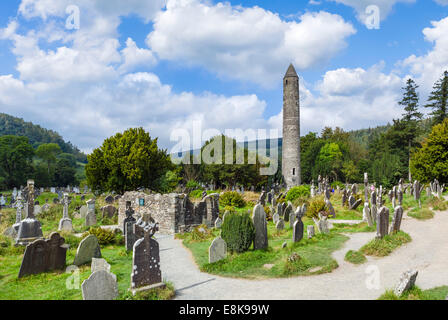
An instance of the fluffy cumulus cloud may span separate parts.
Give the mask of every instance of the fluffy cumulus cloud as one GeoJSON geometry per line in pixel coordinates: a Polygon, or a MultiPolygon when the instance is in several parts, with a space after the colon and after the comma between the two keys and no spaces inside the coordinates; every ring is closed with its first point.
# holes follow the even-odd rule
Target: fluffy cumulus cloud
{"type": "Polygon", "coordinates": [[[412,75],[417,78],[417,81],[425,92],[429,92],[433,85],[442,75],[445,70],[448,70],[448,17],[441,20],[431,22],[432,26],[423,30],[424,35],[426,40],[433,43],[433,48],[424,55],[419,56],[415,55],[412,55],[403,61],[402,65],[409,68],[412,75]]]}
{"type": "Polygon", "coordinates": [[[154,30],[148,35],[147,44],[160,58],[190,65],[201,66],[225,78],[251,81],[268,86],[274,84],[291,61],[300,70],[319,65],[326,62],[345,47],[347,37],[355,33],[353,26],[345,21],[341,16],[324,12],[316,12],[303,14],[298,21],[284,21],[276,14],[259,7],[246,8],[233,6],[228,3],[213,4],[200,0],[168,0],[166,10],[159,12],[155,19],[154,30]]]}
{"type": "Polygon", "coordinates": [[[194,120],[202,122],[203,129],[214,128],[221,130],[228,128],[265,128],[267,121],[262,117],[267,104],[255,95],[224,96],[211,93],[195,94],[188,92],[175,93],[170,86],[161,82],[158,76],[150,72],[137,72],[139,66],[152,67],[158,62],[151,49],[138,47],[132,38],[128,38],[124,44],[119,44],[117,30],[121,16],[134,12],[140,14],[144,19],[151,18],[160,7],[154,5],[157,1],[130,1],[125,4],[121,1],[97,1],[94,6],[90,1],[67,1],[23,0],[19,10],[19,16],[0,31],[0,39],[10,41],[17,60],[18,78],[11,75],[0,75],[0,111],[19,116],[60,132],[65,137],[87,152],[98,146],[104,138],[130,127],[141,126],[149,130],[152,136],[158,136],[162,147],[171,147],[170,134],[175,128],[184,128],[191,131],[191,125],[194,120]],[[81,26],[79,30],[69,30],[65,29],[66,5],[74,3],[81,8],[81,26]],[[19,23],[24,19],[37,18],[44,22],[37,27],[28,30],[19,23]],[[152,9],[143,14],[144,8],[152,9]],[[83,20],[83,11],[87,15],[83,20]]]}

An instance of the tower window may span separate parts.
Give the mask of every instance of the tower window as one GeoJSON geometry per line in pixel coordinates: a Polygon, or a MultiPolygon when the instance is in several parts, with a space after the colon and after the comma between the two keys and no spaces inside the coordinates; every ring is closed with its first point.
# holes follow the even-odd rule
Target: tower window
{"type": "Polygon", "coordinates": [[[293,168],[292,173],[293,176],[297,175],[296,174],[296,168],[293,168]]]}

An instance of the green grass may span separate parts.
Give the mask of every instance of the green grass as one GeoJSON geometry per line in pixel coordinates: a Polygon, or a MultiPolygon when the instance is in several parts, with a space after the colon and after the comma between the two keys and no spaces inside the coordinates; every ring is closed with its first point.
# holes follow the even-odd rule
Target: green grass
{"type": "Polygon", "coordinates": [[[434,216],[434,212],[428,208],[421,208],[415,207],[417,208],[413,208],[409,213],[408,211],[408,216],[415,218],[419,220],[425,220],[432,219],[434,216]]]}
{"type": "Polygon", "coordinates": [[[391,253],[397,248],[408,242],[412,241],[411,237],[406,233],[400,230],[399,232],[388,235],[381,239],[374,239],[362,247],[359,251],[364,254],[369,256],[373,256],[382,257],[387,256],[391,253]]]}
{"type": "Polygon", "coordinates": [[[369,227],[367,222],[361,222],[361,223],[353,225],[341,223],[334,223],[333,226],[333,230],[336,232],[347,233],[368,232],[373,232],[377,231],[375,225],[371,227],[369,227]]]}
{"type": "Polygon", "coordinates": [[[434,289],[423,290],[416,286],[415,286],[410,289],[406,291],[399,297],[395,295],[393,290],[388,290],[377,299],[379,300],[445,300],[448,293],[448,286],[444,286],[433,288],[434,289]]]}
{"type": "Polygon", "coordinates": [[[343,243],[349,238],[345,236],[334,232],[327,235],[318,234],[312,239],[306,239],[306,237],[297,243],[292,243],[292,230],[287,228],[281,232],[276,232],[275,228],[272,222],[268,222],[269,244],[269,248],[265,250],[253,250],[253,246],[248,251],[241,254],[228,254],[227,258],[212,264],[208,264],[208,249],[215,235],[204,241],[192,241],[190,236],[184,237],[183,243],[192,253],[196,262],[199,266],[201,271],[227,277],[254,279],[277,278],[293,276],[303,276],[330,272],[339,266],[331,256],[332,252],[342,247],[343,243]],[[298,262],[292,263],[288,262],[288,257],[293,253],[297,253],[301,258],[298,262]],[[267,268],[263,266],[267,264],[273,264],[272,268],[267,268]],[[283,249],[281,245],[287,241],[287,247],[283,249]]]}
{"type": "MultiPolygon", "coordinates": [[[[79,268],[79,289],[67,290],[66,282],[72,274],[61,271],[55,271],[34,275],[27,276],[19,279],[17,278],[23,256],[23,254],[16,253],[12,254],[0,255],[0,263],[2,267],[0,270],[0,300],[81,300],[82,296],[80,285],[91,275],[90,265],[84,265],[79,268]]],[[[130,286],[130,277],[132,269],[132,253],[125,250],[124,246],[109,245],[101,248],[102,256],[111,266],[111,272],[117,276],[119,295],[118,299],[130,299],[128,289],[130,286]]],[[[141,297],[135,297],[132,299],[171,299],[174,293],[174,289],[172,285],[168,284],[166,289],[153,292],[141,297]]],[[[73,262],[77,247],[71,247],[67,253],[67,266],[73,262]]]]}
{"type": "Polygon", "coordinates": [[[354,264],[361,264],[366,262],[367,260],[367,258],[360,252],[351,250],[346,253],[344,260],[354,264]]]}

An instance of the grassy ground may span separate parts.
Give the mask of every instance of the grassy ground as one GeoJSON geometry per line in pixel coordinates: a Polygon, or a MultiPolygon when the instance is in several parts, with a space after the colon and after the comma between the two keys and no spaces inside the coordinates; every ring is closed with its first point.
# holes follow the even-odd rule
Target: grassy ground
{"type": "Polygon", "coordinates": [[[381,239],[374,239],[362,247],[359,251],[364,254],[369,256],[373,256],[382,257],[387,256],[395,250],[395,249],[412,240],[410,236],[406,233],[400,230],[399,232],[388,235],[381,239]]]}
{"type": "Polygon", "coordinates": [[[367,261],[367,258],[360,252],[351,250],[346,253],[344,260],[354,264],[361,264],[367,261]]]}
{"type": "MultiPolygon", "coordinates": [[[[40,300],[44,299],[57,300],[77,300],[82,299],[81,289],[68,290],[65,283],[73,274],[58,271],[29,276],[19,279],[17,278],[24,252],[24,247],[15,247],[12,240],[0,235],[0,300],[40,300]]],[[[127,291],[130,286],[130,277],[132,269],[132,252],[127,252],[123,244],[110,244],[101,247],[102,255],[111,266],[111,271],[117,276],[119,291],[119,299],[170,299],[174,294],[173,284],[168,284],[166,289],[157,289],[140,296],[132,297],[127,291]]],[[[57,230],[59,221],[62,217],[62,205],[54,205],[51,200],[51,208],[48,212],[40,214],[38,218],[41,223],[45,238],[52,232],[57,230]]],[[[71,247],[67,252],[67,267],[73,262],[77,247],[81,239],[68,232],[60,233],[71,247]]],[[[0,233],[15,222],[15,209],[6,209],[1,211],[3,215],[0,227],[0,233]]],[[[102,219],[99,208],[105,204],[104,199],[98,198],[96,204],[98,222],[96,226],[114,224],[110,219],[102,219]]],[[[79,285],[91,275],[90,265],[79,267],[79,285]]],[[[88,230],[84,225],[84,219],[73,219],[73,224],[76,232],[84,232],[88,230]]],[[[75,197],[69,207],[69,213],[72,218],[73,211],[79,206],[85,204],[79,197],[75,197]]],[[[41,195],[44,199],[47,195],[41,195]]]]}
{"type": "MultiPolygon", "coordinates": [[[[252,247],[247,252],[240,254],[229,254],[227,258],[218,262],[211,264],[208,263],[208,249],[213,239],[218,235],[220,231],[213,229],[205,239],[193,239],[193,233],[186,234],[182,236],[184,245],[191,250],[196,262],[202,271],[223,276],[240,278],[257,279],[318,274],[330,272],[339,266],[331,256],[332,252],[342,247],[343,243],[349,238],[345,236],[334,232],[327,235],[318,234],[312,239],[304,239],[297,243],[292,243],[292,230],[287,223],[287,229],[280,232],[277,231],[271,220],[268,224],[268,230],[269,248],[266,250],[258,250],[254,251],[252,247]],[[292,263],[287,260],[293,253],[297,253],[301,259],[292,263]],[[283,242],[287,242],[287,248],[282,248],[283,242]]],[[[305,231],[307,225],[313,223],[309,220],[305,219],[305,231]]]]}
{"type": "Polygon", "coordinates": [[[408,211],[408,216],[415,218],[419,220],[425,220],[432,219],[434,216],[434,212],[428,208],[421,208],[415,207],[417,208],[413,208],[409,213],[408,211]]]}
{"type": "MultiPolygon", "coordinates": [[[[19,253],[13,254],[9,251],[7,255],[0,255],[0,263],[2,267],[0,270],[0,300],[81,300],[82,296],[80,284],[91,275],[90,265],[84,265],[79,268],[79,282],[73,280],[74,274],[63,271],[55,271],[34,275],[27,276],[19,279],[17,278],[23,255],[19,253]],[[72,284],[73,289],[68,289],[66,285],[67,281],[72,284]]],[[[132,253],[125,250],[124,246],[108,245],[101,248],[102,256],[111,266],[111,272],[117,276],[119,295],[119,299],[127,299],[131,298],[128,292],[130,285],[130,277],[132,269],[132,253]]],[[[173,285],[168,285],[167,289],[161,290],[157,293],[150,293],[147,297],[152,299],[171,298],[174,293],[173,285]]],[[[67,253],[67,266],[73,262],[76,251],[76,247],[71,247],[67,253]]]]}
{"type": "Polygon", "coordinates": [[[395,295],[393,290],[388,290],[382,295],[377,300],[445,300],[448,294],[448,286],[444,286],[438,287],[431,289],[423,290],[415,286],[407,291],[406,291],[399,297],[395,295]]]}

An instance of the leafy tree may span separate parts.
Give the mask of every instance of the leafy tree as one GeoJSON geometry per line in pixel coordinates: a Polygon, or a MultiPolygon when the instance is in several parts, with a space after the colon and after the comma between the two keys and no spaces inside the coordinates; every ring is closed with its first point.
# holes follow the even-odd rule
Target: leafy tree
{"type": "Polygon", "coordinates": [[[338,176],[342,165],[343,156],[339,146],[337,143],[332,142],[330,143],[326,143],[321,149],[317,158],[315,169],[317,173],[321,174],[323,176],[333,176],[334,180],[338,180],[338,176]]]}
{"type": "Polygon", "coordinates": [[[25,185],[27,178],[33,172],[32,162],[32,158],[34,154],[34,150],[30,144],[28,138],[24,137],[8,135],[0,137],[0,177],[3,177],[3,184],[8,187],[12,187],[21,185],[25,185]]]}
{"type": "Polygon", "coordinates": [[[55,173],[54,177],[56,185],[63,186],[76,184],[78,182],[75,176],[76,175],[76,171],[71,165],[69,160],[65,159],[59,159],[56,166],[55,173]]]}
{"type": "Polygon", "coordinates": [[[350,160],[346,161],[345,161],[343,165],[342,172],[345,175],[347,183],[348,182],[356,182],[359,177],[359,170],[355,164],[354,161],[350,160]]]}
{"type": "Polygon", "coordinates": [[[50,143],[48,144],[43,144],[38,147],[36,151],[36,155],[40,158],[44,160],[47,164],[48,175],[50,175],[50,166],[55,164],[57,160],[57,155],[58,155],[62,152],[61,149],[58,144],[54,143],[50,143]]]}
{"type": "Polygon", "coordinates": [[[411,169],[415,178],[423,182],[429,182],[436,178],[442,183],[448,183],[448,119],[445,119],[442,123],[434,126],[432,131],[428,138],[423,143],[421,148],[414,153],[411,162],[411,169]]]}
{"type": "Polygon", "coordinates": [[[88,156],[88,163],[86,166],[86,173],[88,185],[94,190],[103,191],[114,191],[122,193],[144,187],[157,191],[161,190],[161,178],[170,170],[174,167],[166,150],[160,150],[157,145],[157,138],[151,139],[150,135],[142,128],[131,128],[122,133],[117,133],[116,135],[105,140],[100,148],[94,150],[92,154],[88,156]]]}
{"type": "Polygon", "coordinates": [[[447,103],[448,99],[448,71],[445,71],[441,79],[438,80],[434,85],[433,90],[430,95],[428,99],[428,103],[425,107],[433,109],[431,115],[433,116],[434,124],[438,124],[443,123],[444,119],[448,117],[447,103]]]}

